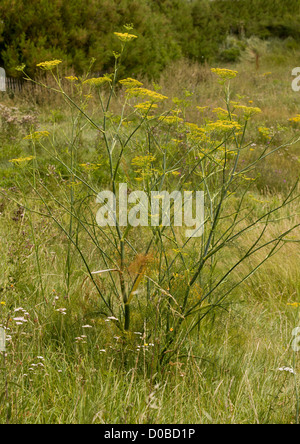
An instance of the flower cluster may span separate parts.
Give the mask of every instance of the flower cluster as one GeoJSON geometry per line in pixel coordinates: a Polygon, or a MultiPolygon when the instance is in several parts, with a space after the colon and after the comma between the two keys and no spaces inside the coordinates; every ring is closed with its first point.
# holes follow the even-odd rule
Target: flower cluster
{"type": "Polygon", "coordinates": [[[146,155],[144,156],[136,156],[132,161],[132,165],[137,166],[144,168],[148,166],[157,159],[152,155],[146,155]]]}
{"type": "Polygon", "coordinates": [[[289,122],[298,124],[299,122],[300,124],[300,114],[297,115],[297,116],[290,119],[289,118],[289,122]]]}
{"type": "Polygon", "coordinates": [[[154,109],[158,108],[158,105],[150,102],[148,101],[140,103],[136,105],[135,104],[135,108],[139,110],[142,114],[147,113],[151,110],[149,109],[154,109]]]}
{"type": "Polygon", "coordinates": [[[75,76],[68,76],[64,78],[68,80],[71,82],[78,81],[78,78],[75,76]]]}
{"type": "Polygon", "coordinates": [[[217,114],[219,119],[223,119],[228,118],[229,113],[228,112],[228,111],[220,107],[219,107],[212,109],[212,112],[217,114]]]}
{"type": "Polygon", "coordinates": [[[87,343],[86,338],[87,340],[87,336],[85,335],[81,335],[80,337],[76,337],[75,340],[76,343],[80,343],[85,344],[87,343]]]}
{"type": "Polygon", "coordinates": [[[208,106],[201,106],[203,107],[198,106],[196,107],[201,113],[202,111],[202,113],[208,109],[208,106]]]}
{"type": "Polygon", "coordinates": [[[171,115],[167,116],[161,116],[160,115],[159,120],[166,124],[171,125],[178,125],[178,124],[183,122],[183,119],[177,116],[171,115]]]}
{"type": "Polygon", "coordinates": [[[53,60],[51,61],[47,61],[37,64],[36,66],[46,71],[48,71],[52,70],[62,62],[61,60],[53,60]]]}
{"type": "Polygon", "coordinates": [[[243,112],[244,116],[245,119],[247,120],[254,116],[254,115],[262,113],[262,111],[260,108],[256,107],[249,107],[242,105],[236,105],[235,108],[235,110],[240,110],[243,112]]]}
{"type": "Polygon", "coordinates": [[[228,69],[222,68],[212,68],[211,71],[215,74],[223,81],[229,80],[235,78],[237,75],[238,73],[239,72],[228,69]]]}
{"type": "Polygon", "coordinates": [[[152,166],[152,164],[156,159],[154,156],[150,155],[147,155],[143,156],[136,156],[132,161],[132,165],[139,168],[135,170],[135,173],[139,174],[140,176],[136,178],[137,181],[141,181],[145,178],[150,176],[152,173],[156,171],[152,166]]]}
{"type": "MultiPolygon", "coordinates": [[[[44,370],[45,368],[44,361],[44,357],[40,356],[37,356],[36,359],[38,361],[33,361],[33,363],[31,363],[28,369],[28,372],[29,370],[31,376],[34,375],[37,370],[44,370]]],[[[26,374],[23,374],[23,377],[27,377],[30,375],[26,374]]]]}
{"type": "Polygon", "coordinates": [[[9,162],[14,164],[17,165],[23,165],[29,162],[35,158],[34,156],[27,156],[29,157],[18,158],[9,160],[9,162]]]}
{"type": "Polygon", "coordinates": [[[211,132],[216,131],[225,132],[238,131],[242,129],[242,127],[239,123],[235,121],[225,120],[217,120],[217,121],[209,123],[206,126],[206,131],[211,132]]]}
{"type": "Polygon", "coordinates": [[[266,140],[270,140],[272,139],[271,130],[270,128],[264,127],[259,127],[258,129],[261,139],[265,141],[266,140]]]}
{"type": "Polygon", "coordinates": [[[63,315],[66,315],[66,308],[61,308],[54,310],[56,311],[63,315]]]}
{"type": "Polygon", "coordinates": [[[83,82],[83,84],[87,84],[94,87],[98,87],[102,86],[102,85],[107,83],[111,83],[112,81],[111,77],[108,75],[104,75],[104,76],[97,78],[92,78],[87,80],[83,82]]]}
{"type": "Polygon", "coordinates": [[[283,368],[279,368],[278,371],[283,371],[288,372],[295,375],[296,373],[293,368],[287,367],[281,367],[283,368]]]}
{"type": "Polygon", "coordinates": [[[85,164],[80,164],[79,166],[87,171],[95,171],[99,169],[102,164],[101,163],[97,164],[87,163],[85,164]]]}
{"type": "Polygon", "coordinates": [[[19,125],[22,129],[30,127],[35,126],[37,122],[36,116],[28,114],[24,114],[16,107],[10,107],[0,104],[0,117],[2,121],[2,124],[6,124],[9,127],[13,125],[19,125]]]}
{"type": "Polygon", "coordinates": [[[116,35],[120,41],[124,42],[125,43],[129,42],[137,38],[137,36],[132,34],[126,33],[122,33],[114,32],[114,35],[116,35]]]}
{"type": "Polygon", "coordinates": [[[199,127],[197,124],[187,122],[186,121],[185,126],[188,132],[188,136],[191,141],[195,143],[197,143],[204,142],[208,140],[206,135],[205,132],[204,128],[199,127]]]}
{"type": "Polygon", "coordinates": [[[158,102],[163,101],[167,99],[167,97],[161,94],[151,90],[144,88],[132,88],[128,90],[130,96],[135,97],[149,98],[150,100],[154,102],[158,102]]]}
{"type": "Polygon", "coordinates": [[[24,309],[21,306],[20,308],[16,308],[14,311],[15,314],[19,313],[23,316],[18,316],[12,319],[15,321],[16,325],[23,325],[23,324],[28,322],[28,319],[25,319],[29,317],[29,313],[24,309]]]}
{"type": "Polygon", "coordinates": [[[125,87],[125,88],[129,89],[141,87],[143,86],[143,83],[142,83],[135,79],[129,77],[129,78],[124,79],[119,81],[119,83],[125,87]]]}
{"type": "Polygon", "coordinates": [[[45,137],[49,137],[50,133],[47,131],[37,131],[24,137],[24,140],[35,140],[37,141],[45,137]]]}

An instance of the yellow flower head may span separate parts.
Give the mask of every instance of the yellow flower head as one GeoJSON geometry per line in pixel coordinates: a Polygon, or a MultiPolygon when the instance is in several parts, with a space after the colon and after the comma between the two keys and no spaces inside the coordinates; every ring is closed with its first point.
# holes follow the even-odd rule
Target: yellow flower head
{"type": "Polygon", "coordinates": [[[166,124],[171,125],[175,125],[183,122],[183,119],[178,117],[179,116],[172,116],[168,115],[170,116],[161,116],[160,115],[159,120],[166,124]]]}
{"type": "Polygon", "coordinates": [[[119,39],[121,41],[126,43],[131,41],[137,38],[137,36],[132,34],[126,33],[122,33],[114,32],[114,36],[115,34],[119,39]]]}
{"type": "Polygon", "coordinates": [[[236,77],[238,73],[239,72],[223,68],[213,68],[210,70],[214,73],[223,81],[229,80],[236,77]]]}
{"type": "Polygon", "coordinates": [[[290,123],[300,123],[300,114],[297,115],[297,116],[290,119],[289,120],[290,123]]]}
{"type": "Polygon", "coordinates": [[[206,137],[204,128],[199,127],[198,125],[194,123],[187,122],[186,121],[185,126],[188,131],[188,135],[189,139],[196,143],[202,142],[206,141],[207,137],[206,137]]]}
{"type": "Polygon", "coordinates": [[[109,75],[105,75],[102,77],[96,78],[92,78],[87,80],[83,82],[83,84],[87,84],[94,87],[98,87],[101,86],[106,83],[111,83],[112,81],[112,80],[109,75]]]}
{"type": "Polygon", "coordinates": [[[77,81],[78,81],[78,78],[75,76],[69,76],[64,78],[66,78],[66,79],[72,82],[77,81]]]}
{"type": "Polygon", "coordinates": [[[161,94],[145,88],[133,88],[129,90],[130,95],[136,97],[141,97],[145,98],[145,97],[150,99],[151,101],[156,102],[162,101],[167,99],[167,97],[161,94]]]}
{"type": "Polygon", "coordinates": [[[127,88],[127,89],[136,88],[143,86],[143,83],[142,83],[135,79],[131,78],[127,78],[122,80],[121,80],[118,82],[127,88]]]}
{"type": "Polygon", "coordinates": [[[156,104],[151,103],[150,101],[145,101],[147,102],[138,103],[140,104],[135,105],[135,108],[139,110],[140,112],[145,113],[152,109],[158,108],[158,105],[156,104]]]}
{"type": "Polygon", "coordinates": [[[259,127],[258,130],[260,134],[260,135],[263,139],[270,140],[272,139],[271,130],[270,128],[264,127],[259,127]]]}
{"type": "Polygon", "coordinates": [[[212,112],[217,114],[219,119],[224,119],[228,118],[228,111],[220,107],[213,109],[212,112]]]}
{"type": "Polygon", "coordinates": [[[22,64],[18,66],[15,68],[16,71],[23,72],[26,66],[25,64],[22,64]]]}
{"type": "Polygon", "coordinates": [[[156,160],[156,159],[154,156],[150,155],[146,155],[144,156],[136,156],[136,157],[132,159],[132,165],[141,167],[145,167],[150,165],[150,164],[156,160]]]}
{"type": "Polygon", "coordinates": [[[9,160],[9,162],[19,166],[23,165],[27,163],[35,158],[34,156],[27,156],[29,157],[19,158],[9,160]]]}
{"type": "Polygon", "coordinates": [[[88,171],[94,171],[100,168],[102,165],[101,163],[95,164],[87,163],[85,164],[80,164],[79,166],[88,171]]]}
{"type": "Polygon", "coordinates": [[[253,116],[257,114],[263,113],[262,112],[262,110],[260,108],[256,107],[249,107],[242,105],[237,105],[235,108],[235,110],[239,110],[243,111],[245,119],[247,119],[247,120],[253,116]]]}
{"type": "Polygon", "coordinates": [[[51,61],[47,61],[37,64],[36,66],[41,68],[42,69],[46,71],[48,71],[52,70],[62,62],[61,60],[53,60],[51,61]]]}
{"type": "Polygon", "coordinates": [[[223,132],[236,131],[241,130],[241,126],[238,122],[226,120],[218,120],[218,121],[207,124],[206,129],[209,132],[217,131],[219,132],[223,132]]]}
{"type": "Polygon", "coordinates": [[[202,106],[204,107],[197,106],[196,108],[201,112],[204,112],[207,108],[208,110],[208,106],[202,106]]]}
{"type": "Polygon", "coordinates": [[[33,133],[24,137],[24,140],[39,140],[45,137],[49,137],[50,133],[47,131],[37,131],[33,133]]]}

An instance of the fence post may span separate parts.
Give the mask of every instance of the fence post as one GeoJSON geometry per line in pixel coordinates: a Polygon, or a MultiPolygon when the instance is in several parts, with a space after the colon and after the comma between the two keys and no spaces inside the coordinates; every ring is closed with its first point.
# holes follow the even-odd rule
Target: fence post
{"type": "Polygon", "coordinates": [[[5,68],[0,68],[0,91],[5,92],[6,90],[6,73],[4,69],[5,68]]]}
{"type": "Polygon", "coordinates": [[[0,352],[5,352],[6,346],[5,348],[6,341],[6,337],[5,330],[2,328],[0,328],[0,352]]]}

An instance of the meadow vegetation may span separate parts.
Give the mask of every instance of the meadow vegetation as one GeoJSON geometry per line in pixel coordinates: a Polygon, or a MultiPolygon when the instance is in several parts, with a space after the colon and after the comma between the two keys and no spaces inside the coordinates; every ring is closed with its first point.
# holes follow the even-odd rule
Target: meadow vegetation
{"type": "Polygon", "coordinates": [[[94,78],[94,64],[81,77],[65,72],[60,60],[38,61],[37,68],[46,75],[31,82],[24,66],[18,70],[29,80],[21,94],[3,94],[1,103],[0,200],[1,275],[0,280],[0,320],[7,333],[7,351],[2,353],[0,422],[27,423],[148,423],[299,423],[299,359],[292,346],[294,328],[299,326],[299,120],[298,95],[291,88],[291,71],[296,60],[284,48],[286,43],[249,38],[252,46],[260,50],[259,66],[254,52],[245,50],[240,60],[220,68],[183,59],[168,65],[155,82],[141,72],[137,78],[124,76],[122,67],[138,40],[133,29],[128,28],[111,36],[118,51],[113,54],[115,70],[94,78]],[[129,190],[157,191],[170,190],[202,190],[205,194],[205,229],[202,238],[185,239],[183,227],[99,227],[96,221],[98,192],[104,189],[116,191],[119,183],[127,182],[129,190]]]}

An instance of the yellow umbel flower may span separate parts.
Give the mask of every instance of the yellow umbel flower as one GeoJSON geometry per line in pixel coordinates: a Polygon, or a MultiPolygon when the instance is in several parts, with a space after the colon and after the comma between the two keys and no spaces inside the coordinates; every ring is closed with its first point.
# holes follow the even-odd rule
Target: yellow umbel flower
{"type": "Polygon", "coordinates": [[[106,83],[111,83],[112,81],[112,79],[108,76],[110,75],[105,75],[102,77],[96,78],[92,78],[87,80],[83,82],[83,84],[87,84],[94,87],[97,87],[101,86],[106,83]]]}
{"type": "Polygon", "coordinates": [[[54,60],[50,61],[46,61],[38,64],[35,66],[39,67],[44,70],[48,71],[52,70],[62,62],[61,60],[54,60]]]}
{"type": "Polygon", "coordinates": [[[236,131],[241,130],[241,126],[238,122],[226,120],[218,120],[218,121],[207,124],[205,129],[209,132],[215,131],[226,132],[235,130],[236,131]]]}
{"type": "Polygon", "coordinates": [[[64,78],[66,78],[66,79],[72,82],[77,81],[78,81],[78,78],[75,76],[69,76],[64,78]]]}
{"type": "Polygon", "coordinates": [[[145,113],[149,111],[150,109],[154,109],[158,108],[158,105],[148,101],[144,102],[143,102],[136,105],[134,107],[140,111],[140,112],[145,113]]]}
{"type": "Polygon", "coordinates": [[[201,106],[203,107],[198,106],[196,107],[200,112],[204,112],[207,108],[208,110],[208,106],[201,106]]]}
{"type": "Polygon", "coordinates": [[[154,102],[166,100],[168,98],[167,97],[161,94],[145,88],[133,88],[129,90],[128,89],[129,94],[134,97],[141,97],[145,98],[146,97],[150,99],[150,100],[154,102]]]}
{"type": "Polygon", "coordinates": [[[133,166],[139,168],[133,171],[139,175],[139,176],[134,179],[141,182],[143,180],[150,176],[157,171],[156,169],[152,167],[152,163],[155,162],[156,158],[154,156],[150,155],[147,155],[143,156],[136,156],[136,157],[132,159],[132,164],[133,166]]]}
{"type": "Polygon", "coordinates": [[[221,120],[228,119],[229,115],[228,111],[220,107],[213,109],[212,112],[217,114],[218,118],[219,119],[221,120]]]}
{"type": "Polygon", "coordinates": [[[127,79],[120,80],[119,83],[126,87],[128,89],[137,88],[143,86],[143,83],[142,83],[135,79],[131,78],[125,78],[127,79]]]}
{"type": "Polygon", "coordinates": [[[218,77],[224,81],[229,80],[236,77],[238,73],[239,72],[223,68],[213,68],[210,70],[218,76],[218,77]]]}
{"type": "Polygon", "coordinates": [[[16,165],[23,165],[36,158],[33,156],[28,156],[28,157],[12,159],[8,161],[11,163],[12,163],[16,165]]]}
{"type": "Polygon", "coordinates": [[[160,115],[159,120],[166,124],[171,125],[175,125],[183,122],[184,120],[181,118],[177,116],[174,116],[171,115],[167,116],[161,116],[160,115]]]}
{"type": "Polygon", "coordinates": [[[256,107],[249,107],[242,105],[237,105],[235,108],[235,110],[239,110],[243,111],[245,119],[247,119],[247,120],[253,116],[257,114],[263,113],[262,112],[262,110],[260,108],[256,107]]]}
{"type": "Polygon", "coordinates": [[[47,131],[37,131],[33,133],[24,137],[24,140],[39,140],[45,137],[49,137],[50,133],[47,131]]]}
{"type": "Polygon", "coordinates": [[[125,43],[129,42],[137,38],[137,36],[132,34],[126,33],[122,33],[114,32],[114,36],[115,34],[119,39],[120,40],[125,43]]]}
{"type": "Polygon", "coordinates": [[[300,114],[297,115],[297,116],[290,119],[289,118],[289,122],[294,123],[300,123],[300,114]]]}
{"type": "Polygon", "coordinates": [[[85,164],[79,164],[79,166],[88,171],[94,171],[100,168],[102,165],[101,163],[95,164],[87,163],[85,164]]]}
{"type": "Polygon", "coordinates": [[[148,166],[149,165],[157,159],[152,155],[146,155],[144,156],[136,156],[136,157],[132,159],[132,165],[142,167],[148,166]]]}

